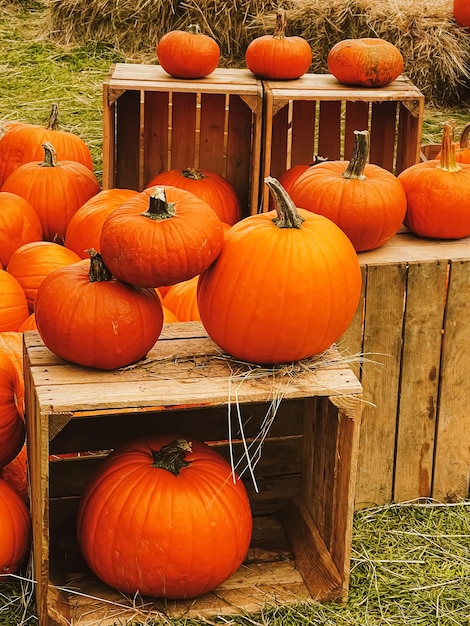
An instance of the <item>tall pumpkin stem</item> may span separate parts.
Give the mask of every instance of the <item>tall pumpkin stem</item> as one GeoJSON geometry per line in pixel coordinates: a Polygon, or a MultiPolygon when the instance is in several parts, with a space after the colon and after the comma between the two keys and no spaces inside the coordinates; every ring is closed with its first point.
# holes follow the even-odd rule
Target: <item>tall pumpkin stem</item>
{"type": "Polygon", "coordinates": [[[57,158],[56,151],[53,145],[49,142],[44,142],[42,146],[44,150],[44,160],[41,165],[44,167],[57,167],[57,158]]]}
{"type": "Polygon", "coordinates": [[[53,103],[51,109],[51,111],[46,127],[47,130],[58,130],[58,105],[57,103],[53,103]]]}
{"type": "Polygon", "coordinates": [[[90,282],[103,282],[112,280],[112,275],[111,273],[104,263],[101,256],[93,247],[85,251],[90,255],[90,267],[88,275],[90,282]]]}
{"type": "Polygon", "coordinates": [[[192,167],[189,167],[182,170],[181,173],[183,177],[188,178],[194,180],[201,180],[205,178],[207,178],[206,177],[201,170],[196,169],[192,167]]]}
{"type": "Polygon", "coordinates": [[[300,228],[304,220],[304,218],[300,216],[292,199],[278,180],[269,176],[263,180],[268,187],[272,196],[277,216],[273,221],[278,228],[300,228]]]}
{"type": "Polygon", "coordinates": [[[364,130],[362,131],[354,131],[355,139],[351,158],[346,169],[342,175],[343,178],[350,179],[364,180],[366,178],[364,171],[369,156],[370,142],[370,136],[369,131],[364,130]]]}
{"type": "Polygon", "coordinates": [[[153,190],[150,197],[148,210],[142,213],[143,216],[159,221],[167,219],[175,215],[175,203],[167,202],[165,188],[156,186],[153,190]]]}
{"type": "Polygon", "coordinates": [[[275,28],[273,33],[273,37],[276,38],[282,39],[285,37],[286,25],[287,23],[285,10],[279,7],[276,12],[276,23],[275,28]]]}
{"type": "Polygon", "coordinates": [[[442,139],[440,160],[436,167],[445,171],[456,172],[460,170],[461,168],[456,161],[456,147],[454,141],[454,136],[455,122],[451,121],[446,121],[443,125],[443,134],[442,139]]]}
{"type": "Polygon", "coordinates": [[[181,469],[190,465],[184,458],[187,452],[192,452],[192,447],[191,443],[184,439],[176,439],[163,446],[157,451],[152,450],[153,462],[153,467],[167,470],[176,476],[180,473],[181,469]]]}

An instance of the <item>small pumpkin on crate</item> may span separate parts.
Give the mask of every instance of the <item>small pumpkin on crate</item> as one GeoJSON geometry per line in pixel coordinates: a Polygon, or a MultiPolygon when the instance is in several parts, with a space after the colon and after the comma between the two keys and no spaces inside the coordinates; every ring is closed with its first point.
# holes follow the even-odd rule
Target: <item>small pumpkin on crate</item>
{"type": "Polygon", "coordinates": [[[402,185],[395,175],[381,167],[368,162],[370,135],[369,131],[354,131],[355,141],[350,161],[338,160],[326,161],[309,168],[290,185],[288,191],[296,204],[312,212],[323,215],[331,220],[346,233],[357,252],[375,249],[387,242],[401,228],[406,212],[406,196],[402,185]]]}
{"type": "Polygon", "coordinates": [[[198,288],[198,307],[203,325],[214,342],[230,355],[244,361],[262,364],[274,364],[287,363],[314,356],[329,348],[345,331],[354,317],[360,296],[362,280],[358,257],[349,239],[337,225],[325,217],[297,207],[278,180],[268,176],[265,181],[274,197],[276,210],[250,216],[232,226],[226,235],[226,242],[218,258],[200,277],[198,288]]]}
{"type": "Polygon", "coordinates": [[[80,502],[77,525],[78,543],[91,570],[105,583],[123,592],[176,599],[197,597],[214,589],[238,569],[246,555],[251,540],[252,526],[251,508],[244,485],[226,460],[212,448],[199,441],[164,434],[129,443],[112,452],[100,466],[86,487],[80,502]]]}
{"type": "Polygon", "coordinates": [[[404,223],[417,236],[436,239],[459,239],[470,235],[470,163],[456,162],[456,147],[454,139],[455,122],[448,121],[443,124],[443,131],[440,158],[415,164],[402,171],[398,177],[404,188],[407,199],[407,210],[404,223]]]}
{"type": "Polygon", "coordinates": [[[354,39],[345,39],[338,42],[330,49],[327,59],[327,65],[330,72],[338,81],[346,85],[369,87],[383,87],[395,80],[402,73],[404,65],[404,59],[399,49],[393,44],[381,38],[358,38],[354,39]]]}
{"type": "Polygon", "coordinates": [[[312,62],[312,50],[307,40],[299,36],[286,36],[286,30],[287,22],[285,9],[279,8],[276,13],[276,24],[273,34],[262,35],[252,40],[248,45],[245,52],[245,63],[249,70],[256,76],[260,78],[276,80],[289,80],[298,79],[306,73],[312,62]]]}
{"type": "Polygon", "coordinates": [[[162,36],[157,45],[156,52],[160,65],[171,76],[181,79],[201,79],[211,74],[217,68],[220,58],[220,48],[215,39],[208,35],[204,34],[198,24],[190,24],[186,30],[172,30],[162,36]]]}

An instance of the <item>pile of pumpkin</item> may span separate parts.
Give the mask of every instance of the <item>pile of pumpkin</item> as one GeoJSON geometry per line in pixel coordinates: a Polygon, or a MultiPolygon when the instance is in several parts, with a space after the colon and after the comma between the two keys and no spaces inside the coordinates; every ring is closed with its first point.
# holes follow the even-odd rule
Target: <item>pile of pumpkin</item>
{"type": "MultiPolygon", "coordinates": [[[[265,182],[271,191],[272,210],[242,219],[243,210],[231,185],[216,173],[191,169],[161,173],[148,182],[146,190],[100,189],[87,145],[76,135],[58,129],[56,106],[46,127],[23,123],[6,124],[0,145],[0,519],[12,519],[0,540],[0,565],[5,573],[16,570],[27,554],[30,540],[24,424],[21,332],[37,328],[47,348],[66,360],[90,368],[117,369],[140,360],[159,339],[164,322],[201,320],[210,337],[229,355],[248,362],[274,365],[304,359],[320,353],[341,337],[355,314],[362,286],[358,253],[384,245],[404,224],[418,236],[448,239],[470,236],[470,151],[466,136],[456,145],[451,122],[444,125],[441,154],[434,160],[414,165],[397,176],[369,162],[369,132],[356,130],[354,150],[350,160],[297,165],[279,179],[268,177],[265,182]]],[[[248,548],[251,532],[250,506],[243,485],[226,462],[201,442],[158,436],[152,441],[137,442],[112,453],[83,496],[78,525],[78,539],[90,567],[107,583],[125,591],[180,597],[199,595],[218,585],[239,566],[248,548]],[[124,542],[122,562],[114,570],[104,550],[111,544],[98,533],[108,531],[102,516],[103,493],[110,494],[128,484],[129,474],[138,468],[132,490],[148,478],[154,493],[180,488],[174,480],[191,475],[188,466],[203,483],[209,471],[214,491],[200,490],[199,509],[213,511],[204,542],[176,540],[161,523],[163,502],[155,496],[149,523],[137,538],[130,517],[122,525],[122,504],[106,499],[113,535],[124,542]],[[210,560],[204,552],[209,543],[227,551],[210,560]],[[148,545],[161,530],[154,552],[139,552],[139,545],[148,545]],[[167,569],[162,580],[154,570],[164,560],[167,569]],[[138,552],[140,560],[134,573],[130,568],[138,552]],[[190,562],[185,558],[189,551],[198,556],[190,562]],[[229,517],[223,499],[231,502],[229,517]],[[165,472],[152,472],[157,467],[166,467],[165,472]],[[138,576],[147,567],[145,581],[138,576]],[[179,543],[176,551],[168,542],[179,543]]],[[[343,48],[369,51],[377,46],[368,42],[348,42],[331,53],[331,68],[348,84],[358,80],[347,73],[350,58],[335,54],[343,48]]],[[[255,74],[265,74],[265,54],[256,52],[257,40],[247,52],[247,65],[255,74]]],[[[294,74],[307,70],[308,52],[302,43],[304,54],[294,74]]],[[[278,33],[271,37],[276,45],[290,39],[278,33]]],[[[188,519],[181,519],[181,533],[187,535],[188,519]]],[[[165,64],[164,49],[158,50],[159,60],[165,64]]],[[[389,73],[379,79],[389,81],[396,77],[389,73]]]]}

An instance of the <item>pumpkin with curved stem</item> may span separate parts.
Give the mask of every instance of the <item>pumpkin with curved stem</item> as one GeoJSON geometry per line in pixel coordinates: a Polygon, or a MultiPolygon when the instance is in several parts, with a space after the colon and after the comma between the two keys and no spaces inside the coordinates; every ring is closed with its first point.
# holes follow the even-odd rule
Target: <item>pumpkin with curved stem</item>
{"type": "Polygon", "coordinates": [[[276,179],[269,177],[265,181],[275,198],[276,210],[251,216],[232,226],[226,235],[226,242],[220,256],[201,276],[198,288],[198,306],[202,322],[212,340],[233,357],[249,362],[265,364],[287,363],[316,355],[326,349],[340,337],[353,319],[360,297],[362,278],[357,254],[347,236],[329,219],[296,206],[276,179]]]}
{"type": "Polygon", "coordinates": [[[11,256],[15,250],[24,244],[35,241],[41,241],[43,237],[42,226],[38,215],[32,205],[26,200],[17,194],[4,191],[0,193],[0,262],[3,266],[7,266],[11,256]]]}
{"type": "Polygon", "coordinates": [[[470,164],[456,162],[455,154],[454,131],[454,122],[444,122],[441,153],[440,159],[423,162],[410,166],[399,174],[398,178],[404,187],[407,198],[407,210],[404,224],[417,236],[440,239],[459,239],[470,235],[470,164]]]}
{"type": "Polygon", "coordinates": [[[246,555],[251,538],[252,519],[249,501],[243,483],[232,471],[230,464],[212,448],[202,442],[165,435],[158,435],[147,439],[130,443],[110,454],[87,486],[80,502],[78,517],[78,541],[85,558],[93,572],[110,586],[125,592],[169,598],[192,598],[213,590],[237,570],[246,555]]]}
{"type": "Polygon", "coordinates": [[[104,261],[114,276],[125,282],[146,287],[157,287],[174,284],[191,278],[207,268],[217,257],[224,243],[224,227],[214,211],[208,204],[187,190],[169,186],[159,186],[145,190],[111,213],[104,222],[101,235],[101,252],[104,261]]]}
{"type": "Polygon", "coordinates": [[[174,186],[191,192],[195,195],[208,203],[218,216],[221,221],[227,224],[232,225],[241,219],[242,212],[239,200],[236,191],[229,182],[217,173],[203,169],[195,169],[190,167],[182,170],[172,170],[160,173],[151,180],[147,186],[149,188],[158,185],[174,186]]]}
{"type": "Polygon", "coordinates": [[[167,33],[159,40],[156,51],[159,63],[166,72],[172,76],[183,79],[198,79],[206,77],[217,68],[220,57],[220,49],[218,43],[211,37],[201,32],[200,25],[192,24],[185,30],[174,30],[167,33]]]}
{"type": "Polygon", "coordinates": [[[5,181],[2,187],[2,191],[9,191],[23,197],[31,204],[38,214],[42,224],[43,232],[43,239],[63,244],[67,226],[73,214],[89,199],[101,190],[98,181],[92,172],[83,164],[73,161],[58,161],[55,148],[52,144],[45,142],[43,146],[44,159],[41,163],[31,162],[18,166],[5,181]]]}
{"type": "Polygon", "coordinates": [[[5,270],[0,270],[0,332],[7,331],[18,331],[19,327],[29,315],[28,303],[24,291],[16,278],[5,270]]]}
{"type": "Polygon", "coordinates": [[[18,571],[28,555],[31,543],[31,519],[27,506],[19,494],[5,480],[0,480],[0,518],[2,521],[2,531],[0,534],[0,571],[4,574],[10,574],[18,571]]]}
{"type": "Polygon", "coordinates": [[[356,39],[346,39],[339,42],[332,47],[327,58],[327,63],[330,73],[340,82],[347,85],[355,85],[369,87],[382,87],[392,82],[402,73],[404,65],[403,57],[400,51],[394,44],[379,38],[358,38],[356,39]]]}
{"type": "Polygon", "coordinates": [[[75,263],[81,258],[71,250],[63,246],[53,242],[43,241],[36,241],[24,245],[17,249],[11,258],[7,268],[8,273],[15,277],[23,289],[27,299],[30,312],[34,311],[34,305],[38,288],[46,276],[56,269],[75,263]]]}
{"type": "Polygon", "coordinates": [[[12,461],[20,451],[25,441],[25,426],[23,415],[24,386],[17,369],[10,358],[4,353],[0,351],[0,467],[3,467],[12,461]]]}
{"type": "Polygon", "coordinates": [[[304,38],[297,36],[286,36],[286,14],[284,9],[278,9],[276,13],[276,26],[273,35],[263,35],[252,40],[247,47],[245,54],[245,61],[248,68],[252,73],[261,78],[276,80],[291,80],[299,78],[306,73],[312,62],[312,51],[309,43],[304,38]]]}
{"type": "Polygon", "coordinates": [[[28,162],[42,161],[44,152],[42,147],[45,142],[49,142],[53,144],[61,161],[68,160],[81,163],[93,173],[93,164],[90,150],[84,141],[74,133],[59,129],[58,106],[55,102],[51,108],[50,116],[45,126],[21,122],[7,124],[6,133],[0,138],[0,186],[18,166],[28,162]]]}
{"type": "Polygon", "coordinates": [[[75,252],[81,259],[88,258],[87,250],[92,248],[100,253],[100,240],[102,227],[105,220],[110,213],[138,193],[134,190],[114,188],[102,190],[92,197],[73,214],[67,227],[64,245],[75,252]]]}
{"type": "Polygon", "coordinates": [[[327,161],[309,168],[290,186],[289,192],[294,202],[299,206],[330,219],[345,232],[358,252],[377,248],[381,246],[397,233],[403,222],[407,206],[405,192],[397,177],[382,167],[367,162],[369,151],[369,131],[355,131],[355,144],[350,161],[327,161]]]}
{"type": "Polygon", "coordinates": [[[37,328],[46,346],[53,352],[62,358],[77,364],[100,369],[110,370],[129,365],[143,357],[156,342],[162,329],[163,321],[162,307],[155,290],[137,288],[116,280],[103,263],[101,257],[96,251],[90,250],[91,258],[55,270],[44,279],[37,292],[35,311],[37,328]]]}

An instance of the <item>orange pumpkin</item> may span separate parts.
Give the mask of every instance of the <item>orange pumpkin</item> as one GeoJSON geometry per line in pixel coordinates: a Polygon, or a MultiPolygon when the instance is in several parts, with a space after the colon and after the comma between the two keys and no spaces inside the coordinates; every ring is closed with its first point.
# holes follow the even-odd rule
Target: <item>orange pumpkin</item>
{"type": "Polygon", "coordinates": [[[16,367],[10,358],[4,353],[0,351],[0,467],[4,467],[18,455],[25,441],[25,426],[23,414],[24,386],[16,367]]]}
{"type": "Polygon", "coordinates": [[[29,202],[19,195],[8,192],[0,191],[0,263],[6,267],[14,251],[21,246],[26,243],[34,241],[41,241],[43,237],[42,226],[38,215],[33,207],[29,202]]]}
{"type": "Polygon", "coordinates": [[[400,50],[390,42],[379,38],[359,38],[355,39],[346,39],[339,42],[332,47],[327,58],[328,69],[335,78],[340,82],[347,85],[354,85],[368,87],[382,87],[395,80],[403,72],[404,61],[400,50]]]}
{"type": "Polygon", "coordinates": [[[78,162],[64,160],[58,163],[55,148],[52,144],[45,142],[43,146],[44,156],[43,162],[31,162],[21,165],[15,169],[3,184],[2,191],[9,191],[17,194],[29,201],[38,214],[42,224],[44,240],[63,243],[68,224],[72,216],[86,201],[99,192],[100,188],[98,181],[92,172],[84,165],[78,162]]]}
{"type": "Polygon", "coordinates": [[[8,483],[18,494],[27,505],[29,505],[29,497],[27,459],[27,447],[24,443],[18,455],[2,468],[0,470],[0,479],[8,483]]]}
{"type": "Polygon", "coordinates": [[[26,558],[29,552],[31,544],[31,519],[27,506],[18,493],[5,480],[0,480],[0,518],[2,521],[2,531],[0,534],[0,570],[4,575],[14,573],[19,570],[26,558]]]}
{"type": "Polygon", "coordinates": [[[21,381],[23,380],[23,339],[21,331],[4,331],[0,333],[0,351],[6,354],[12,361],[16,367],[21,381]]]}
{"type": "Polygon", "coordinates": [[[196,276],[188,280],[178,283],[170,287],[163,299],[163,305],[173,312],[180,322],[191,321],[200,321],[200,316],[197,303],[197,288],[199,277],[196,276]]]}
{"type": "Polygon", "coordinates": [[[21,333],[31,330],[37,330],[37,326],[34,312],[30,314],[30,315],[21,325],[18,332],[21,333]]]}
{"type": "Polygon", "coordinates": [[[453,0],[453,15],[455,20],[458,25],[464,28],[470,28],[470,4],[469,0],[453,0]]]}
{"type": "Polygon", "coordinates": [[[185,30],[173,30],[162,36],[158,43],[156,51],[159,63],[166,72],[172,76],[183,79],[199,79],[209,75],[217,68],[220,57],[220,49],[218,43],[211,37],[202,33],[198,24],[192,24],[185,30]]]}
{"type": "Polygon", "coordinates": [[[17,249],[11,258],[7,268],[8,273],[15,277],[23,289],[26,296],[30,313],[34,310],[34,305],[38,288],[46,276],[56,269],[79,261],[80,257],[72,251],[57,243],[46,241],[38,241],[26,244],[17,249]]]}
{"type": "Polygon", "coordinates": [[[5,270],[0,270],[0,332],[7,331],[18,331],[19,327],[29,315],[28,303],[23,289],[15,277],[5,270]]]}
{"type": "Polygon", "coordinates": [[[263,35],[252,40],[247,47],[245,54],[245,61],[248,68],[252,73],[261,78],[276,80],[290,80],[299,78],[306,73],[312,62],[312,51],[310,45],[304,38],[297,36],[286,36],[286,14],[284,9],[278,9],[276,15],[276,26],[273,35],[263,35]]]}

